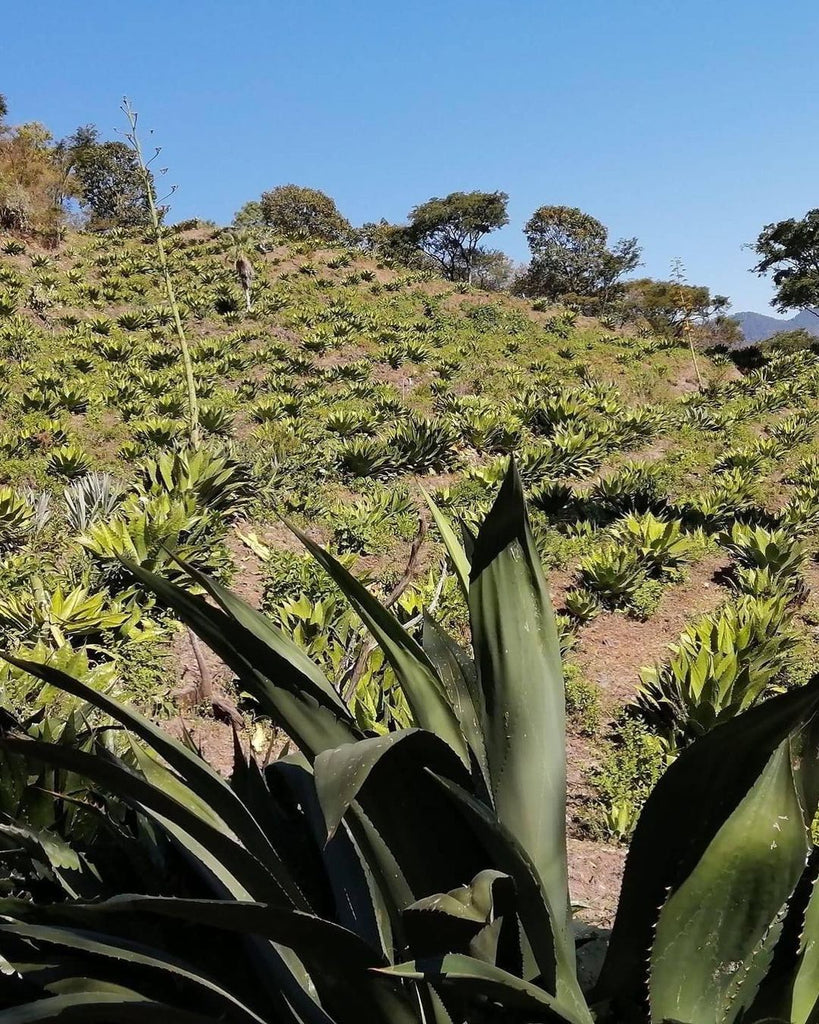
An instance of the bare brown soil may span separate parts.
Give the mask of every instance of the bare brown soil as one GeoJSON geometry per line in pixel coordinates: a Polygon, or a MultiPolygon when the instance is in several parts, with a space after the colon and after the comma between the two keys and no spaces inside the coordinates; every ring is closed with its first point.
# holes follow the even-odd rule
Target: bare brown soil
{"type": "Polygon", "coordinates": [[[572,902],[581,906],[579,916],[585,923],[608,929],[612,925],[619,895],[626,855],[625,848],[569,837],[568,842],[569,876],[569,886],[572,902]]]}
{"type": "Polygon", "coordinates": [[[730,563],[726,557],[714,555],[702,560],[691,568],[690,576],[685,582],[669,588],[660,599],[659,606],[646,622],[617,613],[603,613],[582,630],[575,657],[585,677],[599,685],[604,703],[610,706],[625,702],[633,696],[636,688],[640,669],[664,658],[668,644],[676,640],[687,622],[698,615],[711,611],[725,598],[726,592],[718,583],[716,577],[730,563]]]}

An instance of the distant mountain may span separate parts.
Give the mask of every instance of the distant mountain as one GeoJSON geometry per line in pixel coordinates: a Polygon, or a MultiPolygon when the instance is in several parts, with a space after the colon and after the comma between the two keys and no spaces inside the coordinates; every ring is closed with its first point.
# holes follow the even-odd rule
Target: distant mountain
{"type": "Polygon", "coordinates": [[[751,344],[763,341],[780,332],[803,329],[814,335],[819,336],[819,316],[807,309],[788,319],[779,318],[754,312],[741,312],[733,315],[733,319],[740,325],[746,343],[751,344]]]}

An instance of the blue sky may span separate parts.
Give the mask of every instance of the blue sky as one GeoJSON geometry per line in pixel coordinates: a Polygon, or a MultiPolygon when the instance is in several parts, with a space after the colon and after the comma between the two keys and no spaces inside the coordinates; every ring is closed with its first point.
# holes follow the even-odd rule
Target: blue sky
{"type": "Polygon", "coordinates": [[[763,224],[819,206],[819,77],[816,73],[819,6],[814,0],[673,0],[438,0],[357,0],[233,0],[152,0],[123,4],[91,0],[41,0],[4,10],[0,54],[0,92],[7,94],[12,121],[40,119],[58,136],[91,121],[109,135],[121,121],[117,105],[127,93],[163,148],[162,161],[179,190],[173,201],[174,218],[197,215],[225,223],[242,203],[277,184],[293,181],[325,189],[354,224],[382,216],[398,221],[419,201],[455,190],[502,189],[510,194],[511,223],[493,242],[519,261],[527,256],[521,225],[541,203],[578,205],[606,223],[613,238],[636,235],[644,246],[644,274],[667,276],[672,259],[682,259],[689,280],[732,296],[734,309],[767,310],[771,286],[746,271],[753,258],[744,248],[763,224]]]}

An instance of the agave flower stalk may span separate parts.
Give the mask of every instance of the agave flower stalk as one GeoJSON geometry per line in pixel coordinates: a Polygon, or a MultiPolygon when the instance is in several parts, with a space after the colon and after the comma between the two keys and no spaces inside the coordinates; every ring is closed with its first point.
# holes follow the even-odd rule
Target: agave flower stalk
{"type": "Polygon", "coordinates": [[[149,167],[150,161],[145,161],[137,129],[138,114],[131,105],[129,100],[125,97],[122,107],[130,127],[126,136],[135,153],[146,196],[154,239],[167,298],[173,314],[173,321],[181,352],[187,386],[189,433],[191,444],[195,446],[199,443],[198,402],[196,385],[190,351],[183,325],[164,244],[161,220],[156,200],[153,180],[149,167]]]}

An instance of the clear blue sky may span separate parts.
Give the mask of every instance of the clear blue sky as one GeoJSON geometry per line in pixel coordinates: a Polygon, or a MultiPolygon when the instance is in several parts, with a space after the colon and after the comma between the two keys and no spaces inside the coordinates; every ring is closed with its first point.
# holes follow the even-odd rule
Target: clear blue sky
{"type": "Polygon", "coordinates": [[[644,248],[645,274],[667,276],[672,259],[682,258],[690,280],[732,296],[734,309],[766,310],[772,289],[747,271],[752,255],[742,249],[764,223],[819,206],[818,76],[819,4],[814,0],[438,0],[323,0],[166,0],[122,4],[101,0],[39,0],[6,5],[0,40],[0,91],[9,98],[11,121],[41,119],[59,136],[92,121],[108,134],[119,124],[119,98],[127,93],[164,149],[162,159],[179,190],[172,203],[175,219],[196,215],[226,223],[241,204],[278,183],[295,182],[325,189],[354,224],[381,217],[400,220],[415,203],[453,190],[502,189],[510,194],[511,225],[493,238],[516,260],[527,256],[521,225],[543,203],[578,205],[606,223],[613,237],[637,235],[644,248]]]}

